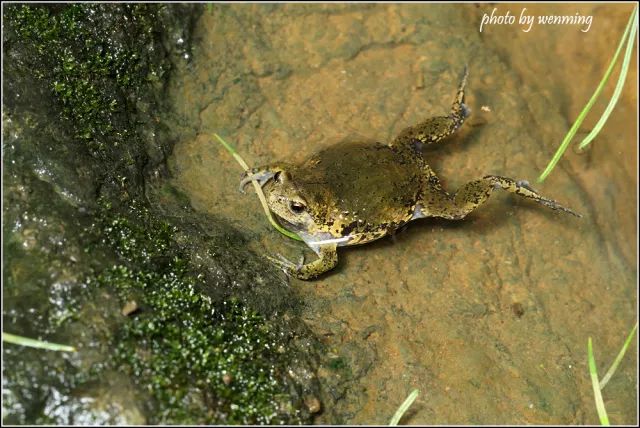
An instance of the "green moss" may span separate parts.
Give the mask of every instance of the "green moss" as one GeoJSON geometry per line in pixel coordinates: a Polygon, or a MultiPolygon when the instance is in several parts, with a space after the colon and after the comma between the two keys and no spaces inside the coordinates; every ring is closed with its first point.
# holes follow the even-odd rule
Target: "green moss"
{"type": "Polygon", "coordinates": [[[291,400],[279,378],[278,369],[272,360],[278,359],[279,340],[273,329],[261,318],[236,302],[226,302],[215,307],[210,300],[197,292],[193,278],[186,276],[178,269],[169,274],[159,275],[152,272],[131,271],[125,267],[119,266],[101,276],[102,281],[115,285],[122,291],[129,292],[133,289],[144,290],[143,311],[122,328],[116,353],[117,361],[128,365],[135,378],[149,388],[163,411],[152,423],[220,423],[265,424],[303,421],[296,413],[290,414],[286,411],[291,405],[291,400]]]}
{"type": "MultiPolygon", "coordinates": [[[[16,5],[8,8],[7,16],[11,30],[9,42],[20,44],[21,55],[18,59],[24,70],[33,70],[37,78],[43,80],[60,104],[63,116],[73,128],[75,136],[86,141],[97,154],[105,155],[111,151],[109,145],[128,143],[132,135],[128,121],[127,112],[135,108],[136,94],[144,88],[144,83],[162,72],[159,61],[141,56],[140,47],[153,47],[155,42],[153,16],[160,6],[139,4],[122,5],[122,13],[114,16],[111,5],[89,4],[74,4],[61,8],[42,5],[16,5]],[[123,31],[137,42],[133,46],[116,34],[123,31]],[[116,25],[125,27],[110,28],[116,25]]],[[[153,55],[153,49],[148,49],[149,55],[153,55]]]]}
{"type": "Polygon", "coordinates": [[[332,369],[337,371],[346,369],[348,366],[344,359],[342,358],[334,358],[329,361],[329,367],[332,369]]]}
{"type": "MultiPolygon", "coordinates": [[[[129,204],[126,217],[114,211],[112,204],[104,199],[101,199],[96,232],[101,243],[115,250],[119,257],[130,265],[146,266],[167,256],[171,249],[172,235],[177,230],[167,223],[156,218],[146,206],[134,200],[129,204]]],[[[157,269],[162,264],[155,264],[157,269]]]]}
{"type": "MultiPolygon", "coordinates": [[[[105,231],[104,242],[114,247],[124,262],[98,275],[95,281],[99,286],[115,289],[123,302],[134,298],[141,310],[131,316],[114,338],[115,358],[114,367],[127,366],[136,381],[150,390],[160,412],[154,412],[150,423],[231,423],[252,424],[297,423],[308,421],[309,415],[296,410],[301,404],[290,393],[286,375],[287,357],[284,352],[287,338],[265,319],[235,300],[216,302],[199,291],[201,277],[189,272],[187,263],[179,250],[172,246],[170,239],[173,228],[166,223],[156,219],[144,208],[134,206],[135,222],[122,216],[104,216],[97,229],[105,231]]],[[[103,212],[108,214],[110,206],[106,204],[103,212]]]]}
{"type": "MultiPolygon", "coordinates": [[[[155,144],[154,153],[169,153],[170,146],[157,141],[143,142],[137,120],[152,122],[159,107],[153,104],[153,82],[164,73],[165,51],[156,32],[167,31],[160,16],[172,21],[174,14],[157,15],[166,6],[146,4],[82,4],[62,5],[9,5],[5,10],[8,37],[4,47],[12,54],[11,72],[14,79],[12,102],[16,105],[25,99],[24,109],[32,108],[26,101],[42,94],[54,99],[50,128],[65,127],[58,141],[64,141],[64,148],[54,160],[71,171],[79,171],[78,180],[93,179],[90,195],[101,195],[85,211],[92,226],[79,237],[93,271],[85,281],[89,311],[98,296],[115,296],[122,305],[133,298],[141,309],[125,318],[111,308],[105,316],[95,315],[104,328],[114,354],[95,364],[86,378],[64,379],[78,385],[98,380],[104,373],[127,370],[141,391],[149,392],[152,398],[145,412],[149,423],[309,423],[310,417],[297,394],[302,387],[288,375],[292,356],[288,351],[290,336],[248,306],[231,298],[215,300],[200,291],[206,286],[229,287],[222,295],[229,296],[232,285],[224,283],[206,284],[183,250],[175,241],[178,230],[161,218],[160,210],[153,210],[147,201],[142,170],[151,163],[146,144],[155,144]],[[139,100],[151,111],[136,114],[139,100]],[[68,161],[71,153],[75,157],[84,150],[81,162],[68,161]]],[[[50,158],[50,139],[40,139],[33,143],[33,152],[50,158]]]]}

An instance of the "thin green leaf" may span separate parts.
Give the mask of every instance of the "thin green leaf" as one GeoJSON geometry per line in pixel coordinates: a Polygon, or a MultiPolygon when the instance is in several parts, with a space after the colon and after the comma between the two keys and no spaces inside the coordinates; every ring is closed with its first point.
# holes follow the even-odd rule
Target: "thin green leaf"
{"type": "Polygon", "coordinates": [[[618,355],[609,369],[599,384],[600,390],[602,390],[606,385],[617,369],[629,346],[637,330],[638,323],[637,321],[632,330],[628,336],[623,346],[618,355]]]}
{"type": "Polygon", "coordinates": [[[610,101],[604,112],[599,120],[592,130],[583,140],[579,145],[579,149],[584,149],[599,133],[607,121],[619,98],[624,86],[633,50],[633,46],[635,42],[635,36],[638,24],[637,20],[634,19],[637,13],[637,6],[632,15],[634,22],[631,32],[628,38],[626,50],[620,74],[614,92],[610,101]]]}
{"type": "Polygon", "coordinates": [[[410,394],[397,410],[394,415],[390,421],[389,426],[397,426],[400,420],[405,413],[413,403],[419,394],[419,390],[415,389],[410,394]]]}
{"type": "Polygon", "coordinates": [[[596,90],[588,102],[583,109],[563,140],[560,146],[547,166],[537,180],[540,183],[544,181],[554,168],[566,150],[570,142],[577,132],[582,123],[598,97],[604,88],[611,74],[634,21],[635,13],[634,9],[615,53],[605,73],[596,90]]]}
{"type": "MultiPolygon", "coordinates": [[[[303,241],[298,235],[285,229],[276,222],[272,215],[261,187],[257,180],[253,179],[252,182],[257,195],[263,207],[266,217],[274,228],[284,235],[299,241],[303,241]]],[[[245,171],[245,172],[249,173],[250,168],[242,158],[235,150],[233,147],[224,140],[216,133],[213,134],[225,148],[236,160],[245,171]]]]}
{"type": "Polygon", "coordinates": [[[588,364],[595,398],[596,408],[600,421],[601,425],[606,426],[610,426],[607,413],[604,404],[598,379],[596,364],[592,348],[592,340],[590,336],[588,339],[588,364]]]}
{"type": "Polygon", "coordinates": [[[2,338],[3,342],[36,348],[44,349],[54,351],[73,352],[77,352],[75,347],[48,342],[38,340],[2,332],[2,338]]]}

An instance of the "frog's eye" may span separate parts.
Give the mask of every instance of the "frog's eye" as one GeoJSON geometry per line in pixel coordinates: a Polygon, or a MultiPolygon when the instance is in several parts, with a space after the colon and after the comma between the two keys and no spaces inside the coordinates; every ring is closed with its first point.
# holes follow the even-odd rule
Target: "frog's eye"
{"type": "Polygon", "coordinates": [[[287,171],[282,171],[282,170],[274,173],[273,178],[276,183],[283,184],[289,181],[290,181],[291,177],[287,171]]]}
{"type": "Polygon", "coordinates": [[[295,214],[300,214],[304,212],[306,208],[307,207],[303,204],[297,201],[290,201],[289,205],[289,209],[295,214]]]}

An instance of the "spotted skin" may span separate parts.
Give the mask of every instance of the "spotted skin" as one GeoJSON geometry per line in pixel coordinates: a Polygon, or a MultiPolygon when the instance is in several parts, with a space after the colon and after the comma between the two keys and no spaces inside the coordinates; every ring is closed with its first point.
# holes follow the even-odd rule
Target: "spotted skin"
{"type": "Polygon", "coordinates": [[[297,265],[283,258],[279,259],[267,256],[271,261],[285,271],[294,275],[299,279],[304,280],[312,279],[318,276],[322,273],[326,272],[334,268],[338,264],[337,248],[336,244],[335,244],[321,246],[317,251],[318,259],[307,264],[303,264],[304,259],[297,265]]]}
{"type": "Polygon", "coordinates": [[[466,184],[451,195],[443,189],[437,176],[424,159],[421,150],[423,146],[440,142],[457,131],[471,112],[465,104],[465,88],[468,74],[465,68],[449,115],[432,118],[404,130],[389,144],[354,141],[346,141],[320,151],[302,163],[295,165],[280,163],[252,169],[241,180],[241,189],[252,180],[257,180],[262,187],[270,209],[289,230],[295,231],[318,256],[317,260],[295,264],[283,258],[268,258],[289,275],[304,280],[312,279],[334,268],[338,262],[337,247],[342,246],[364,244],[395,233],[412,220],[427,217],[439,217],[451,220],[460,220],[485,202],[495,189],[501,189],[532,200],[550,208],[578,216],[575,212],[539,194],[525,182],[494,175],[489,175],[466,184]]]}
{"type": "Polygon", "coordinates": [[[454,195],[450,195],[439,186],[432,186],[420,202],[414,218],[433,217],[439,217],[451,220],[459,220],[465,217],[488,199],[494,190],[499,189],[525,197],[555,210],[563,211],[578,217],[582,215],[562,206],[557,202],[542,196],[530,187],[528,183],[523,181],[516,181],[510,178],[490,175],[468,183],[461,187],[454,195]]]}

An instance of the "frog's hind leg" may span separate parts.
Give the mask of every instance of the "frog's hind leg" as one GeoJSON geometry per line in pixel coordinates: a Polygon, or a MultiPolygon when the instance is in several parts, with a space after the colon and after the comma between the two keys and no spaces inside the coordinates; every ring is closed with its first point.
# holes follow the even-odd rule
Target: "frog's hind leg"
{"type": "Polygon", "coordinates": [[[419,206],[420,210],[414,216],[415,218],[424,217],[440,217],[452,220],[460,220],[486,201],[494,190],[499,188],[533,200],[554,210],[560,210],[581,218],[581,215],[561,205],[555,201],[544,197],[530,187],[526,181],[517,181],[504,177],[490,175],[468,183],[460,188],[454,195],[450,195],[437,187],[430,191],[424,196],[419,206]]]}
{"type": "Polygon", "coordinates": [[[456,131],[470,114],[470,110],[465,104],[465,94],[464,92],[468,76],[468,67],[465,66],[463,76],[460,82],[457,93],[451,108],[451,113],[447,116],[442,116],[430,118],[419,124],[405,129],[392,141],[391,146],[416,146],[427,145],[439,142],[456,131]]]}

